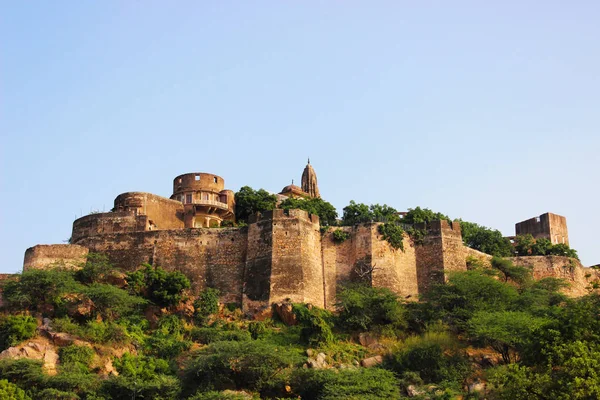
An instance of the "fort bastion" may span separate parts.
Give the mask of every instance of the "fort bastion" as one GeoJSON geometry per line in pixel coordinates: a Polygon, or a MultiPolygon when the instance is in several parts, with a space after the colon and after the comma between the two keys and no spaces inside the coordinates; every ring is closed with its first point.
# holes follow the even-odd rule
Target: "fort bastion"
{"type": "MultiPolygon", "coordinates": [[[[378,232],[378,222],[331,228],[322,232],[318,217],[301,210],[275,210],[251,216],[245,227],[221,227],[222,221],[235,221],[235,193],[226,189],[223,178],[209,173],[188,173],[175,177],[170,198],[142,192],[130,192],[117,195],[112,212],[90,214],[75,220],[70,244],[56,245],[38,245],[26,250],[23,269],[45,268],[58,262],[73,266],[81,264],[88,252],[105,253],[116,267],[131,271],[146,263],[182,272],[191,280],[193,291],[198,292],[207,287],[219,289],[222,302],[239,304],[245,312],[259,312],[280,301],[303,302],[330,309],[334,306],[337,292],[345,283],[359,279],[366,280],[371,286],[388,288],[406,300],[415,300],[434,283],[442,283],[449,271],[463,271],[467,269],[467,257],[475,257],[487,262],[492,257],[464,246],[459,223],[442,220],[416,227],[427,233],[418,243],[405,234],[403,250],[393,248],[378,232]],[[350,237],[340,244],[333,240],[333,229],[343,229],[350,237]]],[[[563,278],[572,283],[570,295],[584,295],[589,280],[599,278],[586,273],[579,262],[563,257],[525,257],[537,277],[553,276],[563,278]]],[[[288,185],[279,193],[280,197],[320,197],[316,175],[309,161],[302,176],[302,187],[288,185]]],[[[527,229],[527,233],[555,235],[562,244],[566,239],[566,220],[554,219],[554,213],[550,214],[550,223],[530,228],[529,220],[517,225],[517,231],[527,229]],[[557,233],[552,230],[557,220],[565,229],[557,233]]]]}

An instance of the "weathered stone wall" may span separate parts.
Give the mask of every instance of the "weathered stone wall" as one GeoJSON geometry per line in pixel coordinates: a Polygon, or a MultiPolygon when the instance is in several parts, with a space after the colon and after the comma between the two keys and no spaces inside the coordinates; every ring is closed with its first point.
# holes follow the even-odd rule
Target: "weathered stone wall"
{"type": "Polygon", "coordinates": [[[582,296],[589,293],[588,289],[591,283],[600,279],[600,271],[583,267],[581,263],[576,259],[560,256],[528,256],[524,257],[514,257],[508,258],[516,265],[532,267],[533,273],[534,280],[538,280],[549,277],[564,279],[570,286],[562,291],[567,295],[573,297],[582,296]]]}
{"type": "Polygon", "coordinates": [[[250,217],[248,228],[247,243],[247,257],[245,261],[245,270],[243,286],[243,299],[242,301],[243,309],[252,312],[261,310],[265,308],[269,305],[270,291],[270,281],[272,260],[273,234],[272,236],[273,225],[272,220],[258,215],[250,217]]]}
{"type": "Polygon", "coordinates": [[[471,248],[466,246],[464,248],[467,260],[467,262],[469,258],[471,258],[475,260],[481,264],[482,266],[487,268],[491,267],[491,260],[493,256],[471,248]]]}
{"type": "Polygon", "coordinates": [[[76,219],[73,223],[73,227],[71,241],[76,244],[83,238],[113,233],[145,231],[147,224],[147,216],[137,216],[135,210],[124,211],[101,213],[92,214],[76,219]]]}
{"type": "Polygon", "coordinates": [[[387,288],[397,294],[402,298],[409,300],[417,300],[419,293],[417,271],[417,264],[415,247],[413,241],[405,233],[403,244],[403,249],[395,249],[379,234],[378,229],[379,224],[373,224],[371,227],[371,233],[372,237],[371,244],[372,264],[373,270],[371,283],[373,287],[382,287],[387,288]]]}
{"type": "Polygon", "coordinates": [[[56,245],[37,245],[27,249],[24,258],[23,270],[26,271],[32,269],[42,269],[54,266],[63,266],[69,268],[80,268],[85,261],[89,251],[86,247],[77,245],[67,244],[58,244],[56,245]]]}
{"type": "Polygon", "coordinates": [[[183,204],[179,201],[173,200],[160,196],[149,193],[141,192],[127,192],[116,197],[114,201],[114,207],[115,211],[136,211],[137,215],[147,215],[147,226],[142,230],[153,230],[180,229],[184,228],[183,217],[183,204]]]}
{"type": "Polygon", "coordinates": [[[530,234],[535,238],[545,238],[550,239],[553,244],[557,244],[562,243],[569,244],[566,218],[556,214],[546,213],[539,216],[517,223],[515,226],[516,235],[521,235],[530,234]]]}
{"type": "Polygon", "coordinates": [[[207,287],[214,287],[221,291],[221,301],[226,303],[233,302],[240,304],[241,300],[247,244],[247,229],[221,228],[219,229],[193,229],[106,234],[83,239],[79,242],[93,251],[107,254],[109,258],[116,266],[125,270],[134,270],[143,263],[149,263],[161,266],[167,270],[176,270],[185,274],[192,282],[194,291],[198,292],[207,287]]]}

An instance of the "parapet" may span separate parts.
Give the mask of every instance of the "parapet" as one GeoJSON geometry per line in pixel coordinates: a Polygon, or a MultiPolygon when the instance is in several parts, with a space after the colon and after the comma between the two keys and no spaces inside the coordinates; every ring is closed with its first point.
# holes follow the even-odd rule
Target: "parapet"
{"type": "Polygon", "coordinates": [[[209,191],[214,193],[218,193],[224,190],[224,180],[222,177],[208,173],[196,172],[194,173],[188,173],[177,176],[173,182],[173,196],[184,192],[195,191],[209,191]]]}
{"type": "Polygon", "coordinates": [[[248,223],[256,223],[260,221],[291,218],[296,218],[300,220],[304,220],[309,222],[313,224],[319,224],[319,217],[315,214],[311,214],[304,210],[296,209],[291,209],[287,210],[281,209],[275,209],[273,210],[265,211],[261,213],[260,212],[249,216],[248,223]]]}
{"type": "Polygon", "coordinates": [[[438,233],[444,231],[450,231],[456,234],[461,234],[461,229],[459,221],[454,221],[450,222],[447,220],[435,220],[428,223],[420,223],[414,224],[414,228],[420,230],[425,230],[432,233],[438,233]]]}
{"type": "Polygon", "coordinates": [[[43,269],[56,266],[71,268],[80,268],[85,261],[89,251],[88,248],[82,246],[69,244],[59,244],[55,245],[37,245],[27,249],[25,253],[23,268],[24,272],[31,269],[43,269]]]}

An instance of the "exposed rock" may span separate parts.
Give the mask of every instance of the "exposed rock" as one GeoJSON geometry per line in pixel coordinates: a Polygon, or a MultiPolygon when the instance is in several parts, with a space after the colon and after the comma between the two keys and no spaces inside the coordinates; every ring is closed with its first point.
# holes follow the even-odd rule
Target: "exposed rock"
{"type": "MultiPolygon", "coordinates": [[[[327,356],[323,353],[318,353],[316,357],[316,358],[309,357],[307,360],[307,367],[315,369],[323,369],[328,368],[330,367],[326,361],[327,356]]],[[[312,351],[312,354],[314,354],[314,351],[312,351]]]]}
{"type": "Polygon", "coordinates": [[[326,354],[325,354],[321,352],[317,354],[316,360],[321,363],[325,362],[326,358],[327,358],[326,354]]]}
{"type": "Polygon", "coordinates": [[[369,368],[380,364],[384,361],[383,360],[382,356],[378,355],[376,356],[370,357],[362,360],[361,362],[361,366],[367,368],[369,368]]]}
{"type": "Polygon", "coordinates": [[[413,385],[408,385],[406,389],[407,395],[410,397],[415,397],[424,394],[424,392],[419,390],[413,385]]]}
{"type": "Polygon", "coordinates": [[[57,353],[54,349],[48,348],[44,356],[43,363],[43,368],[46,373],[50,375],[55,375],[57,371],[56,370],[56,366],[58,362],[59,359],[59,355],[57,353]]]}
{"type": "Polygon", "coordinates": [[[123,273],[118,271],[112,271],[111,273],[104,276],[103,279],[104,282],[120,288],[125,288],[127,285],[126,276],[127,275],[123,273]]]}
{"type": "Polygon", "coordinates": [[[20,358],[22,355],[21,349],[17,347],[10,347],[0,353],[0,359],[20,358]]]}
{"type": "Polygon", "coordinates": [[[361,345],[367,347],[372,346],[370,345],[378,344],[378,341],[376,337],[371,334],[367,332],[363,332],[365,333],[360,333],[358,336],[358,340],[361,345]]]}
{"type": "Polygon", "coordinates": [[[67,346],[71,344],[75,341],[75,338],[71,335],[67,333],[61,332],[59,333],[55,333],[52,335],[52,339],[55,345],[60,346],[67,346]]]}
{"type": "Polygon", "coordinates": [[[284,323],[289,326],[294,325],[298,323],[295,313],[293,311],[293,307],[291,303],[278,303],[274,305],[274,309],[277,314],[284,323]]]}
{"type": "Polygon", "coordinates": [[[469,393],[485,393],[486,389],[486,383],[481,381],[477,378],[476,380],[469,384],[467,388],[469,393]]]}
{"type": "Polygon", "coordinates": [[[308,357],[312,357],[314,354],[314,350],[312,349],[308,349],[307,348],[306,353],[308,357]]]}

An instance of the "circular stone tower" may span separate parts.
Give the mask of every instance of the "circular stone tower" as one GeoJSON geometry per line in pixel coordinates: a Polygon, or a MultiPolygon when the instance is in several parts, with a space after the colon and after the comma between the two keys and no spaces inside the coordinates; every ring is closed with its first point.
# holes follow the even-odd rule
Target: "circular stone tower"
{"type": "Polygon", "coordinates": [[[214,227],[220,226],[223,221],[234,221],[235,217],[235,203],[233,191],[224,189],[224,179],[214,174],[197,172],[195,173],[187,173],[176,177],[173,182],[173,193],[170,199],[181,201],[184,206],[184,227],[189,228],[214,227]]]}

